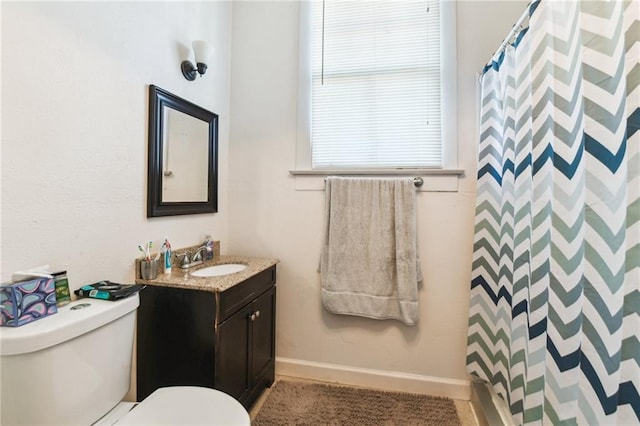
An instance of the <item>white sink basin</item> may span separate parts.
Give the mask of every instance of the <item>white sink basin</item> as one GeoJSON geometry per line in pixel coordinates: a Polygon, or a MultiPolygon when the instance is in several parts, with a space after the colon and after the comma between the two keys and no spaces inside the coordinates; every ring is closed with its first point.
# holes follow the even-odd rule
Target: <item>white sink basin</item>
{"type": "Polygon", "coordinates": [[[243,264],[222,264],[199,269],[194,271],[190,273],[191,276],[202,277],[209,277],[220,276],[234,273],[239,272],[247,268],[247,265],[243,264]]]}

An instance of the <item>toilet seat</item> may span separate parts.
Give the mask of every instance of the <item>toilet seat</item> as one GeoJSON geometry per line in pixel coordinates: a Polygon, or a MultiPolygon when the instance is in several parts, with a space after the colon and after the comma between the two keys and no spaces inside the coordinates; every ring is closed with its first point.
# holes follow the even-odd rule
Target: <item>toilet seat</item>
{"type": "Polygon", "coordinates": [[[117,426],[136,425],[199,425],[250,426],[250,418],[248,413],[238,401],[223,392],[208,388],[189,386],[162,387],[155,391],[117,422],[117,426]]]}

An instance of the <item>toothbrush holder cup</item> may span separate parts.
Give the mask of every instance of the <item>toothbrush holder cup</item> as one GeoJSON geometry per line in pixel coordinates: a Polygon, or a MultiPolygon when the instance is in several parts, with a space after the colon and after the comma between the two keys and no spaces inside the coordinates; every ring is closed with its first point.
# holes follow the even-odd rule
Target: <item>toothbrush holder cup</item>
{"type": "Polygon", "coordinates": [[[143,280],[149,280],[157,278],[158,274],[160,259],[154,259],[148,260],[143,258],[140,262],[140,275],[143,280]]]}

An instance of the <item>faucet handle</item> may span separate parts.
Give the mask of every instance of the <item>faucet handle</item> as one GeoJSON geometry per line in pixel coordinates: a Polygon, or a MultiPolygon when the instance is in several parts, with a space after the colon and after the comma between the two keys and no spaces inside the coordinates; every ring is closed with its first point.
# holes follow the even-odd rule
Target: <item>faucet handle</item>
{"type": "Polygon", "coordinates": [[[186,252],[178,254],[175,255],[176,259],[178,259],[182,258],[181,265],[181,266],[186,265],[190,263],[190,256],[188,251],[186,251],[186,252]]]}

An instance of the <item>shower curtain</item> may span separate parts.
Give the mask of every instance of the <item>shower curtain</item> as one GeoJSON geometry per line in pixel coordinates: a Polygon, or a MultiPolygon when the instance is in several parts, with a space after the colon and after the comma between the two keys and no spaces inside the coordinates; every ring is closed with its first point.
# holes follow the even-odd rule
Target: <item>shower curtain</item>
{"type": "Polygon", "coordinates": [[[480,140],[478,151],[477,197],[468,338],[467,369],[476,380],[487,381],[506,402],[516,424],[560,424],[623,425],[640,423],[640,111],[640,1],[544,1],[529,4],[529,24],[503,52],[499,52],[485,68],[482,81],[480,140]]]}

